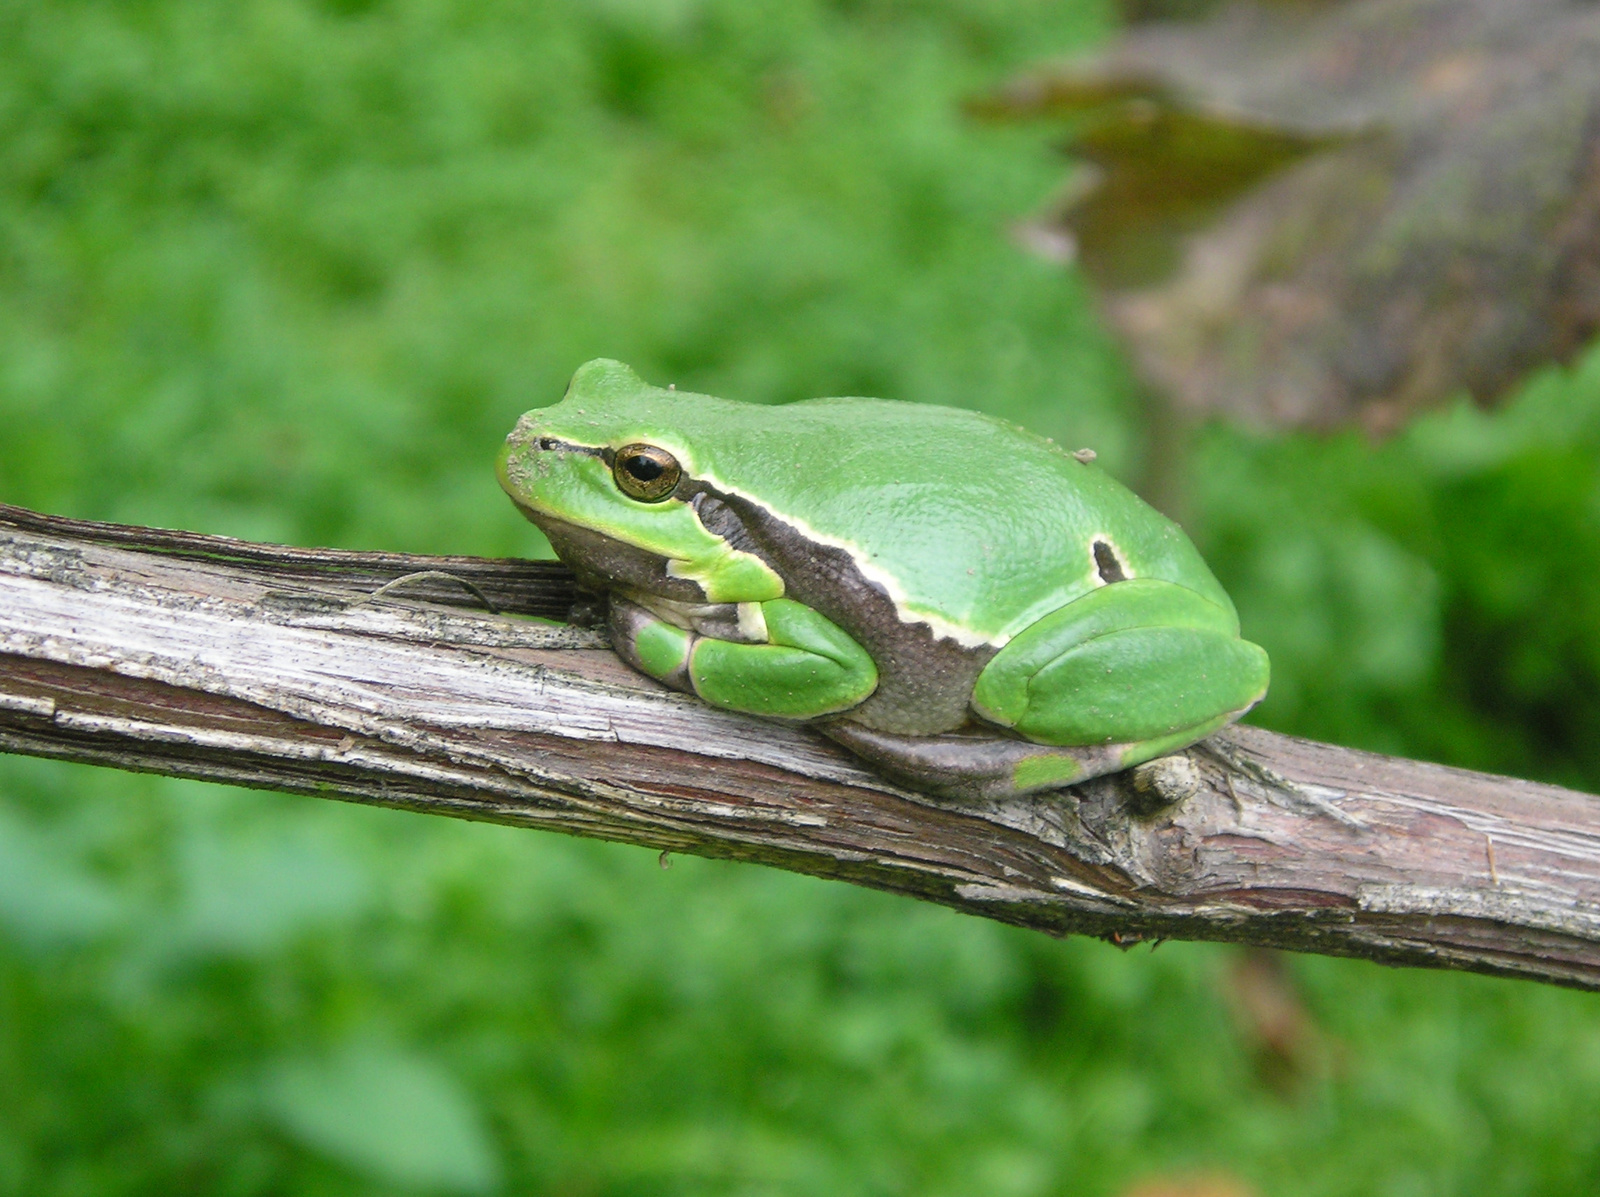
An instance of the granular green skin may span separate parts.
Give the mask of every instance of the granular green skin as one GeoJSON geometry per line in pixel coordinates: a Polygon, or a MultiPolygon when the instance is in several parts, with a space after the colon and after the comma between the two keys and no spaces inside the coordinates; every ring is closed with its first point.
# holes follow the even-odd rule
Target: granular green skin
{"type": "MultiPolygon", "coordinates": [[[[548,435],[579,445],[615,447],[639,440],[659,445],[676,455],[687,474],[757,502],[822,542],[849,549],[867,576],[885,584],[908,618],[930,617],[937,627],[964,629],[971,641],[1000,645],[1044,614],[1100,585],[1091,545],[1097,537],[1109,541],[1131,575],[1163,579],[1187,587],[1232,614],[1233,605],[1182,531],[1092,463],[1081,462],[1043,438],[979,412],[874,399],[829,397],[771,408],[650,386],[623,364],[602,360],[580,368],[560,403],[527,413],[512,442],[548,435]]],[[[640,538],[659,525],[673,524],[672,536],[691,534],[683,505],[671,502],[644,509],[615,503],[608,519],[620,536],[640,538]]],[[[504,468],[525,470],[520,480],[538,492],[537,469],[512,447],[504,468]]]]}

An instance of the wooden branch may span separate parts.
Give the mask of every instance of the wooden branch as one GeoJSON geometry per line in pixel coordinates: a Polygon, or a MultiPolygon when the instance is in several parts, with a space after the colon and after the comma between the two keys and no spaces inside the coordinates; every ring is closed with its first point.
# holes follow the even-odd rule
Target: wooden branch
{"type": "Polygon", "coordinates": [[[1413,965],[1462,968],[1600,989],[1600,799],[1564,789],[1332,747],[1242,726],[1141,770],[1033,799],[968,807],[942,803],[886,784],[822,737],[803,729],[722,712],[656,686],[617,662],[600,633],[477,610],[473,587],[503,612],[558,615],[572,600],[571,578],[555,563],[300,550],[148,529],[89,524],[0,507],[0,749],[597,836],[666,850],[749,860],[897,892],[1053,934],[1089,933],[1125,944],[1156,938],[1228,940],[1413,965]],[[430,575],[371,596],[380,585],[422,570],[430,575]]]}

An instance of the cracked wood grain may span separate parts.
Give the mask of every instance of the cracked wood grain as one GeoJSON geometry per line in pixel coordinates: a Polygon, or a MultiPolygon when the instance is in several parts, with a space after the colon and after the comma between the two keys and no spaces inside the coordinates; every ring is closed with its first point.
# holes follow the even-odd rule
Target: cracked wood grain
{"type": "Polygon", "coordinates": [[[1052,934],[1088,933],[1126,944],[1157,938],[1224,940],[1419,966],[1459,968],[1600,989],[1600,798],[1549,786],[1324,745],[1239,726],[1175,757],[1048,796],[971,807],[941,803],[882,781],[825,739],[804,729],[715,710],[633,674],[608,651],[602,634],[521,617],[564,613],[573,598],[570,577],[555,563],[307,550],[68,520],[0,506],[0,749],[594,836],[666,850],[752,861],[900,893],[1052,934]]]}

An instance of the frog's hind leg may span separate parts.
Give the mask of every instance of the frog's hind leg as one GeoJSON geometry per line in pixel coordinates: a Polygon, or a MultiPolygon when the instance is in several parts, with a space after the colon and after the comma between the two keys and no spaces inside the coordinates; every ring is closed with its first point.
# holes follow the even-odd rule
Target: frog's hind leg
{"type": "Polygon", "coordinates": [[[1135,765],[1186,746],[1235,720],[1264,695],[1269,674],[1266,653],[1239,637],[1236,615],[1183,586],[1155,579],[1132,579],[1108,584],[1047,615],[1008,642],[980,673],[972,695],[971,709],[983,721],[961,731],[933,736],[903,736],[869,729],[846,716],[821,726],[824,733],[911,787],[958,800],[997,799],[1060,787],[1135,765]]]}
{"type": "MultiPolygon", "coordinates": [[[[982,718],[1023,737],[1044,752],[1079,760],[1085,768],[1073,781],[1137,764],[1196,741],[1239,717],[1265,695],[1270,671],[1265,651],[1239,637],[1236,614],[1177,584],[1154,579],[1133,579],[1104,586],[1048,615],[1011,640],[986,666],[973,690],[972,709],[982,718]]],[[[1016,766],[1016,793],[1046,787],[1040,779],[1048,766],[1029,757],[1016,766]]]]}

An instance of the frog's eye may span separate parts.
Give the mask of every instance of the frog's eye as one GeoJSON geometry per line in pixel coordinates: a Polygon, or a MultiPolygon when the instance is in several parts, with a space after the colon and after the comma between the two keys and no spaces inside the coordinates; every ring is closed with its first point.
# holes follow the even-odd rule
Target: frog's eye
{"type": "Polygon", "coordinates": [[[616,451],[613,463],[613,476],[619,488],[630,497],[646,502],[658,502],[668,497],[676,487],[681,475],[681,468],[676,458],[665,450],[647,443],[632,443],[624,446],[616,451]]]}

